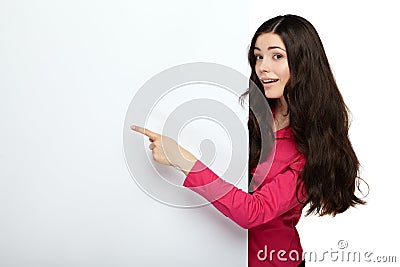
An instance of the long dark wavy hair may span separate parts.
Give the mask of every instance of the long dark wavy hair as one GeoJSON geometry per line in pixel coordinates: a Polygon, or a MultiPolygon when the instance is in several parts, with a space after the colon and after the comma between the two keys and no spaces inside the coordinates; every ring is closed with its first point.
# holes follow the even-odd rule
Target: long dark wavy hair
{"type": "MultiPolygon", "coordinates": [[[[256,59],[254,55],[255,42],[260,35],[266,33],[274,33],[280,36],[286,47],[290,77],[284,89],[284,97],[288,105],[289,124],[292,130],[298,150],[307,158],[297,186],[298,193],[302,181],[306,192],[304,206],[309,205],[307,215],[314,213],[321,215],[334,215],[344,212],[350,207],[366,203],[355,195],[355,190],[359,188],[359,171],[360,165],[348,136],[349,124],[349,111],[342,98],[333,75],[322,43],[317,32],[311,23],[304,18],[294,15],[286,15],[273,18],[263,23],[257,30],[252,39],[248,54],[248,60],[251,67],[251,75],[248,89],[241,97],[249,96],[250,106],[257,106],[257,102],[266,101],[253,96],[252,90],[261,90],[263,96],[265,96],[262,84],[258,78],[255,69],[256,59]]],[[[263,125],[268,119],[265,110],[250,109],[248,125],[249,133],[249,170],[253,169],[259,162],[264,160],[269,152],[261,151],[261,133],[259,125],[263,125]]],[[[268,103],[273,110],[278,99],[267,99],[268,103]]]]}

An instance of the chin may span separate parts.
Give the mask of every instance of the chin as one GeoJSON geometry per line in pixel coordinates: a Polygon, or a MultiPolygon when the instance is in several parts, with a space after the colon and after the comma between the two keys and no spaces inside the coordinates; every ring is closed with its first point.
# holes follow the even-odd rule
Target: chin
{"type": "Polygon", "coordinates": [[[283,95],[283,94],[276,93],[266,92],[265,91],[265,96],[270,99],[278,99],[284,96],[283,95]]]}

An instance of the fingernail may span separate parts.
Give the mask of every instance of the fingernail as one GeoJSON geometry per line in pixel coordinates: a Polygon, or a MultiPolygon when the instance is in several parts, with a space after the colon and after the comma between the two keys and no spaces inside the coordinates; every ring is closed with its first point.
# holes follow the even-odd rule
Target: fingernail
{"type": "Polygon", "coordinates": [[[136,130],[136,126],[134,125],[133,125],[129,127],[133,130],[136,130]]]}

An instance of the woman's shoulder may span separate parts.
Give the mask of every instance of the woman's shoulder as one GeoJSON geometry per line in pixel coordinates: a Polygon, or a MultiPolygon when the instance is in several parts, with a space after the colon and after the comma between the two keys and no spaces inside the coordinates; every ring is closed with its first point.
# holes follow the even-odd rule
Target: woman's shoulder
{"type": "Polygon", "coordinates": [[[286,127],[281,129],[276,132],[275,133],[275,156],[278,159],[293,161],[293,158],[301,157],[302,155],[297,148],[296,141],[295,143],[294,135],[290,127],[288,126],[286,127]]]}
{"type": "Polygon", "coordinates": [[[294,136],[292,130],[288,124],[286,127],[280,129],[275,132],[275,138],[277,139],[281,139],[294,138],[294,136]]]}

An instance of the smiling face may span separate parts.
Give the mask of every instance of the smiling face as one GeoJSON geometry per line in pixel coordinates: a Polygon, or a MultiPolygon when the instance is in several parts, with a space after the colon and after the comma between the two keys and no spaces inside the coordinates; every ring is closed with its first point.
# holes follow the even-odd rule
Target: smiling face
{"type": "Polygon", "coordinates": [[[283,97],[284,88],[290,76],[290,72],[286,52],[286,48],[280,36],[274,33],[264,33],[257,37],[254,49],[254,55],[256,60],[255,69],[257,75],[263,85],[265,94],[267,98],[279,98],[283,97]]]}

